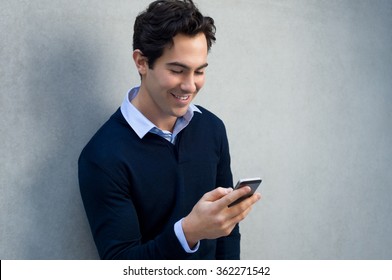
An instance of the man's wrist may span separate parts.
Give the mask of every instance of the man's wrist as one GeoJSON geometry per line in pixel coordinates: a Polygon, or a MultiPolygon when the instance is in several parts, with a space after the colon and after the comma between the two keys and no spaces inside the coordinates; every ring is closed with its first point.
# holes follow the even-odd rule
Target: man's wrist
{"type": "Polygon", "coordinates": [[[194,247],[199,241],[200,240],[196,237],[194,235],[192,231],[191,229],[190,231],[191,226],[189,222],[189,218],[187,217],[186,217],[182,219],[182,229],[183,231],[189,247],[194,247]]]}
{"type": "Polygon", "coordinates": [[[199,247],[200,243],[198,241],[194,243],[190,243],[187,239],[185,233],[183,229],[183,224],[184,218],[175,223],[174,228],[174,229],[176,236],[184,250],[188,253],[193,253],[197,251],[199,247]]]}

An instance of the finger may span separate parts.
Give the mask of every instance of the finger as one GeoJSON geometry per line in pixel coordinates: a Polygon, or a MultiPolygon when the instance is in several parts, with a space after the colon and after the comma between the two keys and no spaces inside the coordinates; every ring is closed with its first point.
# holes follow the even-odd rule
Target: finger
{"type": "Polygon", "coordinates": [[[203,199],[207,201],[214,201],[218,200],[232,192],[233,192],[233,190],[232,188],[228,188],[219,187],[207,193],[206,192],[203,196],[203,199]]]}
{"type": "Polygon", "coordinates": [[[229,234],[235,226],[237,224],[243,220],[245,219],[252,209],[252,206],[251,206],[242,211],[238,214],[227,218],[224,228],[226,228],[227,235],[228,234],[229,234]]]}
{"type": "Polygon", "coordinates": [[[233,216],[230,220],[231,223],[236,224],[240,222],[245,219],[252,209],[252,208],[253,203],[252,205],[251,205],[244,210],[240,212],[237,215],[233,216]]]}
{"type": "Polygon", "coordinates": [[[249,194],[247,193],[251,192],[251,188],[248,186],[246,186],[239,189],[235,190],[223,197],[219,199],[219,206],[223,208],[226,207],[235,201],[243,196],[249,194]]]}
{"type": "Polygon", "coordinates": [[[236,208],[245,209],[251,206],[257,202],[257,201],[261,199],[261,197],[260,193],[255,193],[249,197],[245,199],[239,203],[231,207],[235,209],[236,208]]]}
{"type": "Polygon", "coordinates": [[[242,214],[244,212],[251,208],[257,201],[261,199],[261,195],[258,193],[256,193],[237,204],[228,208],[228,214],[230,219],[242,214]]]}

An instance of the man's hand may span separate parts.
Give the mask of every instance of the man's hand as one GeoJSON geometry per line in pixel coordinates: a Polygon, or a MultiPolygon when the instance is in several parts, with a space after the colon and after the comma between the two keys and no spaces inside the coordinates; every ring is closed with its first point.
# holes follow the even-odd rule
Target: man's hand
{"type": "Polygon", "coordinates": [[[257,193],[246,199],[240,203],[231,207],[227,207],[233,202],[244,195],[248,194],[252,190],[247,186],[234,191],[232,188],[225,188],[219,187],[205,194],[193,208],[190,214],[183,219],[182,224],[183,230],[189,246],[191,248],[195,246],[199,240],[206,239],[213,239],[229,235],[237,223],[238,223],[246,217],[250,211],[253,204],[257,202],[261,197],[261,195],[257,193]]]}

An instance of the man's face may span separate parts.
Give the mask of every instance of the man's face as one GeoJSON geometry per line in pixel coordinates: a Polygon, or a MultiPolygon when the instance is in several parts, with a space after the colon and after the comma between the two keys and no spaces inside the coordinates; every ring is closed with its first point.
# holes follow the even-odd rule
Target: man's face
{"type": "Polygon", "coordinates": [[[205,80],[205,69],[207,66],[207,57],[208,53],[207,46],[207,42],[204,34],[202,33],[192,37],[181,34],[176,35],[173,39],[173,45],[165,48],[163,55],[156,60],[154,64],[153,69],[145,68],[142,74],[142,84],[139,94],[142,102],[138,109],[156,125],[159,127],[158,123],[174,121],[185,114],[191,102],[204,84],[205,80]]]}

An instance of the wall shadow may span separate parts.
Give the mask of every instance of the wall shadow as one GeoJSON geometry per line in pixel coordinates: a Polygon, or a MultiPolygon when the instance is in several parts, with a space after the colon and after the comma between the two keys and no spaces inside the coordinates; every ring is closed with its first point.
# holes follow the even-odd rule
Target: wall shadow
{"type": "Polygon", "coordinates": [[[29,47],[27,77],[28,90],[25,94],[26,110],[21,114],[29,120],[30,127],[28,132],[31,136],[31,150],[27,152],[26,159],[30,161],[30,174],[34,174],[29,180],[30,184],[22,197],[22,205],[24,213],[23,235],[20,239],[24,251],[20,257],[27,259],[94,259],[98,258],[80,197],[77,176],[77,159],[83,147],[97,129],[110,115],[114,110],[103,102],[105,84],[99,70],[103,68],[99,37],[94,37],[88,29],[75,23],[66,25],[59,22],[35,21],[33,26],[28,29],[36,34],[27,35],[27,43],[29,47]]]}

